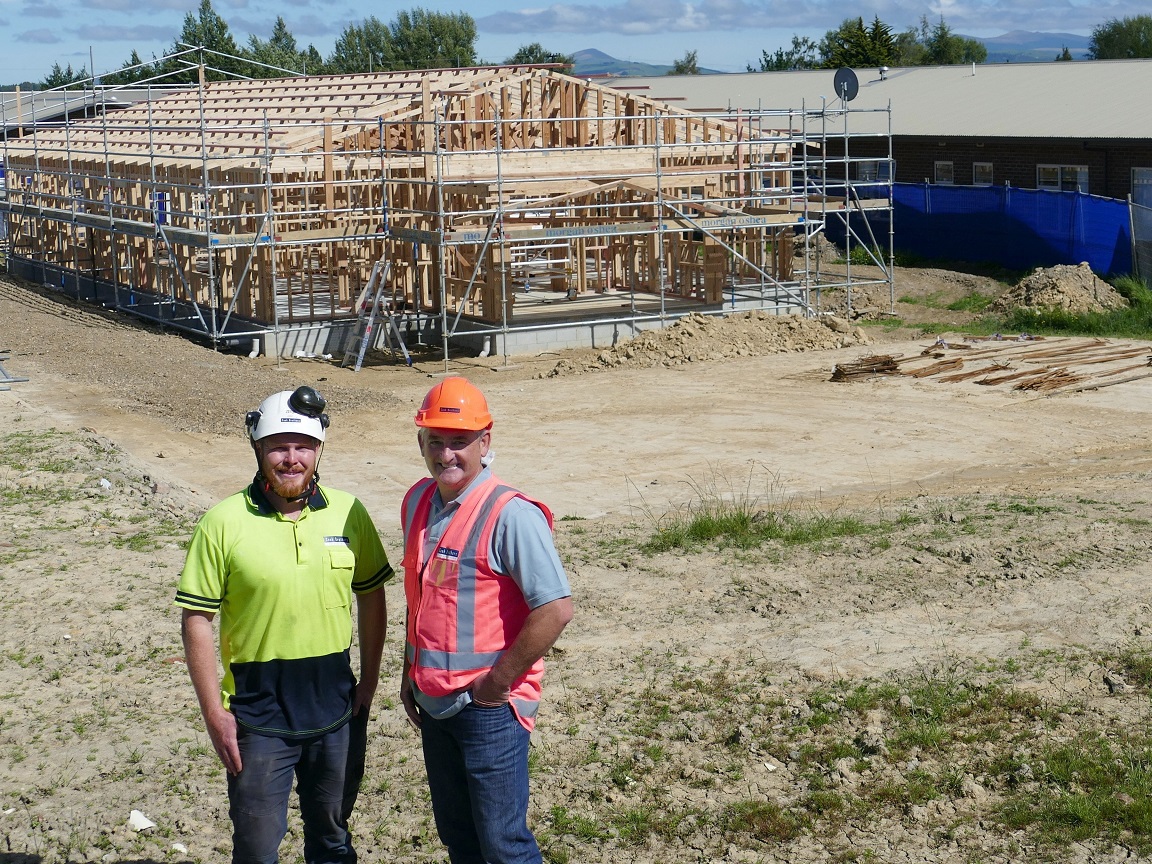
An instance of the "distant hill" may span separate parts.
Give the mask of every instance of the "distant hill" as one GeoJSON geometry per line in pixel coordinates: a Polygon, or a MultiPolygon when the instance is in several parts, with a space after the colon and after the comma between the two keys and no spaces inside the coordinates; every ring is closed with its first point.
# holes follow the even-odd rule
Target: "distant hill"
{"type": "MultiPolygon", "coordinates": [[[[1067,33],[1053,33],[1019,30],[988,38],[971,37],[982,43],[988,50],[987,63],[1024,62],[1051,62],[1067,47],[1075,60],[1086,60],[1090,37],[1067,33]]],[[[571,75],[582,76],[617,75],[622,76],[646,77],[666,75],[673,66],[620,60],[597,49],[588,48],[573,53],[575,62],[571,75]]],[[[716,70],[701,68],[701,74],[723,74],[716,70]]]]}
{"type": "Polygon", "coordinates": [[[986,48],[988,52],[987,63],[1021,62],[1046,62],[1055,60],[1062,52],[1064,47],[1068,48],[1074,60],[1085,60],[1090,42],[1089,37],[1066,33],[1051,33],[1031,31],[1013,31],[1000,36],[978,39],[986,48]]]}
{"type": "MultiPolygon", "coordinates": [[[[610,74],[623,76],[646,77],[665,75],[673,69],[671,64],[666,65],[620,60],[596,49],[583,49],[573,53],[574,63],[572,74],[578,77],[610,74]]],[[[720,74],[718,70],[702,68],[700,70],[701,74],[720,74]]]]}
{"type": "Polygon", "coordinates": [[[571,75],[580,76],[588,76],[610,74],[636,76],[656,76],[665,74],[672,69],[671,65],[660,65],[620,60],[596,49],[585,49],[574,52],[573,57],[575,61],[571,75]]]}

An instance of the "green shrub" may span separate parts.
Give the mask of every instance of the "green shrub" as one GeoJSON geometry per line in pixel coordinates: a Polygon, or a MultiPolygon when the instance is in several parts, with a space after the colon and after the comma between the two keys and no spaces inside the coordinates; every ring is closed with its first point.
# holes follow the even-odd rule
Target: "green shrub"
{"type": "Polygon", "coordinates": [[[992,302],[993,298],[978,291],[974,291],[947,305],[946,308],[951,311],[963,311],[967,312],[980,313],[984,312],[988,305],[992,302]]]}

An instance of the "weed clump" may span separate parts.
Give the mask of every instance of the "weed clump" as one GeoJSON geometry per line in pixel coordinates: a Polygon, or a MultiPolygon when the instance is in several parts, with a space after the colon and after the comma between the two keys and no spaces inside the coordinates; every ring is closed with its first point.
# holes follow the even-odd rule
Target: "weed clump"
{"type": "Polygon", "coordinates": [[[715,474],[703,482],[690,481],[694,495],[691,502],[678,510],[656,517],[648,514],[655,530],[640,546],[644,552],[690,551],[711,544],[742,549],[756,548],[773,541],[788,546],[809,545],[836,538],[858,536],[880,529],[878,524],[871,524],[855,514],[825,513],[814,507],[802,508],[780,494],[778,480],[770,474],[765,494],[759,495],[752,491],[753,471],[741,489],[715,474]]]}

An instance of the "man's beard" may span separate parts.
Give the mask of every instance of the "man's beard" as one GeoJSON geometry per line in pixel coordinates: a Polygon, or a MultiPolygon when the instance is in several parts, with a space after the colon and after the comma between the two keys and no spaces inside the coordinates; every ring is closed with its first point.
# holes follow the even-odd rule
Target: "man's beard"
{"type": "Polygon", "coordinates": [[[273,470],[262,469],[262,475],[270,488],[275,494],[286,500],[295,500],[306,494],[310,487],[315,473],[314,468],[299,478],[290,481],[280,477],[273,470]]]}

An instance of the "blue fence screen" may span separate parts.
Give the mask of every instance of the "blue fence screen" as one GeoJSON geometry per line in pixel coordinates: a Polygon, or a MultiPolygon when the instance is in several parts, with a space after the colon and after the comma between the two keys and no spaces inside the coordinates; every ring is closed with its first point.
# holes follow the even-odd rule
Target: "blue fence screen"
{"type": "MultiPolygon", "coordinates": [[[[991,262],[1016,270],[1088,262],[1094,272],[1105,274],[1125,274],[1133,271],[1129,208],[1127,202],[1080,193],[1000,187],[965,187],[899,183],[893,185],[894,244],[896,251],[930,259],[991,262]]],[[[848,217],[855,243],[871,244],[873,235],[881,247],[886,246],[888,213],[870,212],[871,237],[855,212],[848,217]]],[[[843,245],[845,229],[842,219],[830,218],[825,226],[831,240],[843,245]]]]}

